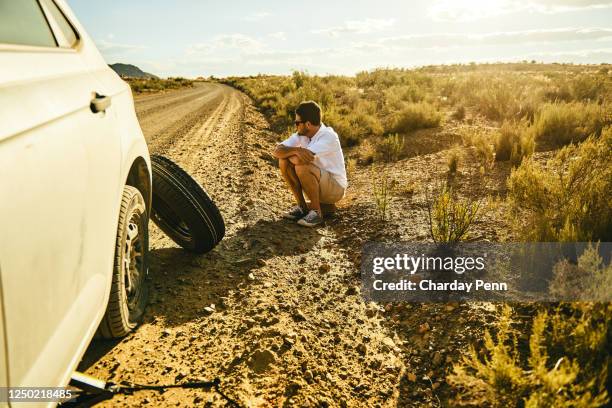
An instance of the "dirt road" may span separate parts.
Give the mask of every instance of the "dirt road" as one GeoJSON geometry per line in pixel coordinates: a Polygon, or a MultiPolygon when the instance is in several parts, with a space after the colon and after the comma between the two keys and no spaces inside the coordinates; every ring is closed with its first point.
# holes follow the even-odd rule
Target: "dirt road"
{"type": "MultiPolygon", "coordinates": [[[[199,83],[193,88],[136,98],[136,110],[152,153],[166,154],[190,173],[218,204],[228,227],[225,239],[210,253],[199,257],[183,251],[151,224],[151,302],[142,325],[134,333],[119,341],[94,341],[83,359],[80,370],[113,383],[169,384],[220,379],[222,392],[245,407],[293,406],[410,407],[447,405],[453,389],[444,381],[462,352],[482,336],[483,329],[492,321],[490,305],[446,304],[366,304],[360,294],[359,268],[361,245],[369,240],[427,240],[427,226],[423,187],[435,183],[445,174],[447,146],[392,164],[388,169],[401,186],[390,200],[390,222],[379,222],[370,194],[371,170],[357,167],[349,175],[349,188],[336,216],[328,219],[323,227],[308,230],[279,217],[293,203],[269,153],[281,137],[270,130],[267,122],[244,94],[221,84],[199,83]]],[[[117,397],[101,406],[226,406],[226,402],[218,392],[176,388],[160,393],[150,390],[117,397]]],[[[464,191],[489,194],[500,186],[483,184],[476,165],[466,163],[461,181],[464,191]]],[[[494,224],[479,223],[474,232],[491,239],[496,235],[494,224]]],[[[437,133],[414,136],[430,146],[443,139],[437,133]]]]}

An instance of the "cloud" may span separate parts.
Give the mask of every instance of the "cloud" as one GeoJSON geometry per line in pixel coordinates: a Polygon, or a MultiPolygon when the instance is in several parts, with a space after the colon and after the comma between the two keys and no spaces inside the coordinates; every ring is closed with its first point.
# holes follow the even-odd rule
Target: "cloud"
{"type": "Polygon", "coordinates": [[[148,48],[140,45],[135,45],[116,43],[105,40],[99,40],[95,42],[98,49],[103,55],[108,56],[113,56],[122,55],[133,51],[140,50],[148,48]]]}
{"type": "Polygon", "coordinates": [[[612,38],[612,29],[604,28],[564,28],[560,29],[534,30],[507,32],[498,32],[482,34],[445,33],[435,34],[412,35],[384,38],[373,44],[358,44],[360,48],[385,46],[389,47],[421,49],[426,48],[449,48],[477,46],[516,45],[581,41],[603,40],[612,38]]]}
{"type": "Polygon", "coordinates": [[[259,41],[255,39],[245,35],[241,34],[226,34],[215,37],[213,45],[222,48],[233,48],[237,49],[246,50],[257,49],[263,47],[263,44],[259,41]]]}
{"type": "Polygon", "coordinates": [[[186,51],[188,55],[203,55],[210,54],[222,51],[236,51],[250,53],[265,48],[264,44],[258,40],[242,34],[223,34],[214,37],[211,41],[189,45],[186,51]]]}
{"type": "Polygon", "coordinates": [[[315,30],[310,31],[315,34],[325,34],[333,37],[337,37],[342,34],[347,34],[356,33],[361,34],[366,33],[370,33],[384,30],[394,25],[395,21],[394,19],[372,19],[368,18],[364,20],[358,20],[346,21],[343,25],[315,30]]]}
{"type": "Polygon", "coordinates": [[[259,12],[253,13],[247,16],[242,17],[242,20],[252,22],[259,21],[265,18],[272,16],[271,12],[267,12],[263,11],[265,12],[259,12]]]}
{"type": "Polygon", "coordinates": [[[527,12],[548,13],[546,14],[597,8],[608,8],[612,7],[612,0],[465,0],[461,1],[451,0],[436,0],[429,9],[429,15],[436,21],[474,21],[523,11],[527,12]]]}
{"type": "Polygon", "coordinates": [[[576,51],[543,52],[527,54],[524,59],[533,59],[544,62],[562,62],[585,63],[610,63],[612,60],[612,48],[605,48],[601,49],[588,49],[576,51]]]}
{"type": "Polygon", "coordinates": [[[607,8],[612,7],[612,0],[524,0],[524,3],[530,8],[537,11],[552,13],[582,9],[603,8],[607,8]]]}

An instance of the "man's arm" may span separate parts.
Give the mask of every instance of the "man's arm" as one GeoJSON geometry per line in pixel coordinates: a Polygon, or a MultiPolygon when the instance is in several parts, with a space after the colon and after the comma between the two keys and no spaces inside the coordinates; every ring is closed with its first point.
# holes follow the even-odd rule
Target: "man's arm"
{"type": "Polygon", "coordinates": [[[287,159],[293,156],[295,156],[297,160],[299,160],[300,164],[308,164],[314,160],[314,154],[310,150],[300,147],[289,147],[282,144],[278,144],[273,152],[273,156],[280,159],[287,159]]]}

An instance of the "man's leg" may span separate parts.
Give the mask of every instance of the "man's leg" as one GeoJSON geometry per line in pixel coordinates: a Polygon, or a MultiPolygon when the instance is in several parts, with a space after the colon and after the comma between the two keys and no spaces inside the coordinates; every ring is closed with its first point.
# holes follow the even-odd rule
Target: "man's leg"
{"type": "Polygon", "coordinates": [[[289,186],[291,191],[296,199],[297,204],[305,210],[307,209],[306,202],[302,190],[302,186],[298,177],[296,173],[295,166],[291,161],[291,159],[293,156],[287,159],[279,159],[279,165],[281,173],[283,177],[289,186]]]}
{"type": "Polygon", "coordinates": [[[320,199],[319,194],[319,184],[321,173],[319,168],[312,164],[307,164],[303,165],[295,165],[295,171],[299,180],[301,187],[311,201],[310,209],[316,210],[321,215],[320,199]]]}

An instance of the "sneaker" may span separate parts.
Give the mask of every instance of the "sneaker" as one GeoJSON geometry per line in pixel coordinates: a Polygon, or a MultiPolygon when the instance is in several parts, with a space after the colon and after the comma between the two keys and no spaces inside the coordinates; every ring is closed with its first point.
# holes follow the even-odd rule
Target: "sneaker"
{"type": "Polygon", "coordinates": [[[306,211],[302,209],[302,207],[296,205],[287,212],[283,214],[283,218],[294,220],[298,220],[306,215],[306,211]]]}
{"type": "Polygon", "coordinates": [[[302,226],[311,227],[317,226],[323,222],[323,218],[314,210],[310,210],[308,214],[307,214],[302,218],[298,221],[298,224],[302,226]]]}

